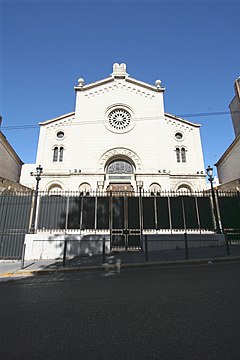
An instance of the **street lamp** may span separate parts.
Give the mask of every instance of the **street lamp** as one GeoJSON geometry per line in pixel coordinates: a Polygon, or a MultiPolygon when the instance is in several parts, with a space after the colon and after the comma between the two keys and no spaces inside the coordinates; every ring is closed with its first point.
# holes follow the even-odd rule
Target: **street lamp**
{"type": "Polygon", "coordinates": [[[36,182],[36,187],[34,195],[34,200],[33,207],[32,218],[30,232],[33,233],[35,232],[35,226],[36,216],[37,202],[39,187],[39,183],[41,179],[41,175],[43,171],[43,169],[40,164],[36,169],[36,171],[35,173],[33,172],[30,173],[31,176],[35,176],[36,182]]]}
{"type": "Polygon", "coordinates": [[[210,181],[211,189],[213,204],[213,208],[215,220],[216,226],[216,231],[217,233],[221,233],[219,223],[217,211],[217,207],[215,195],[213,184],[213,179],[214,181],[213,174],[213,168],[209,166],[208,166],[206,170],[206,171],[208,178],[209,183],[210,181]]]}

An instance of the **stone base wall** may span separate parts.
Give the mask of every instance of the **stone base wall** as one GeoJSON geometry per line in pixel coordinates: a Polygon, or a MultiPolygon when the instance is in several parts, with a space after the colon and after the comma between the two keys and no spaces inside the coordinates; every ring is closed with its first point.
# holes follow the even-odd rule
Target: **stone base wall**
{"type": "MultiPolygon", "coordinates": [[[[72,258],[76,256],[90,256],[102,254],[103,246],[103,239],[105,239],[105,250],[106,254],[110,254],[110,235],[108,234],[67,234],[54,234],[39,233],[35,234],[26,234],[25,239],[25,260],[52,259],[63,258],[64,244],[67,240],[67,249],[66,254],[67,258],[72,258]]],[[[183,249],[185,245],[184,233],[179,234],[165,234],[143,235],[143,250],[145,250],[147,240],[148,251],[154,251],[174,249],[183,249]]],[[[207,234],[187,234],[188,247],[191,248],[215,246],[221,246],[225,244],[224,235],[220,234],[209,233],[207,234]]]]}

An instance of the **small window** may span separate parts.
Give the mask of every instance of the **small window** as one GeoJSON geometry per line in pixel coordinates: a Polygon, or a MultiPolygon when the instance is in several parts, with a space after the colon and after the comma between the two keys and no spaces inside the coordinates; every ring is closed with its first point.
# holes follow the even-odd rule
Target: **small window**
{"type": "Polygon", "coordinates": [[[79,190],[81,193],[85,193],[86,195],[90,193],[91,189],[91,187],[89,183],[82,183],[81,185],[80,183],[79,190]]]}
{"type": "Polygon", "coordinates": [[[151,193],[151,194],[160,193],[161,189],[161,186],[157,183],[152,183],[149,188],[149,189],[151,193]]]}
{"type": "Polygon", "coordinates": [[[57,138],[60,139],[64,138],[65,135],[63,131],[58,131],[57,134],[57,138]]]}
{"type": "Polygon", "coordinates": [[[176,148],[176,156],[177,162],[180,162],[180,149],[178,148],[176,148]]]}
{"type": "Polygon", "coordinates": [[[177,192],[182,193],[191,193],[192,190],[190,186],[186,184],[187,185],[183,184],[181,185],[177,188],[177,192]]]}
{"type": "Polygon", "coordinates": [[[55,147],[53,153],[53,162],[57,162],[58,160],[58,147],[55,147]]]}
{"type": "Polygon", "coordinates": [[[175,132],[175,139],[178,140],[182,140],[183,138],[183,134],[181,132],[177,132],[176,134],[175,132]]]}
{"type": "Polygon", "coordinates": [[[186,162],[186,152],[185,148],[182,148],[181,151],[181,156],[182,162],[186,162]]]}
{"type": "Polygon", "coordinates": [[[62,162],[63,160],[63,152],[64,148],[62,147],[60,147],[59,152],[59,161],[62,162]]]}
{"type": "Polygon", "coordinates": [[[53,195],[57,196],[61,195],[62,189],[62,187],[58,184],[53,184],[49,187],[48,192],[50,196],[55,196],[53,195]]]}

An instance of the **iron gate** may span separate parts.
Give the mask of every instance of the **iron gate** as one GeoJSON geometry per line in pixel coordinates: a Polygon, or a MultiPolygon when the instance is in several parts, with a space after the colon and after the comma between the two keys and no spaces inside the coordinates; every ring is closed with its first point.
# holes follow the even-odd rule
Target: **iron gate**
{"type": "Polygon", "coordinates": [[[112,250],[138,250],[142,248],[142,225],[141,202],[141,197],[115,196],[110,197],[110,232],[111,246],[112,250]]]}

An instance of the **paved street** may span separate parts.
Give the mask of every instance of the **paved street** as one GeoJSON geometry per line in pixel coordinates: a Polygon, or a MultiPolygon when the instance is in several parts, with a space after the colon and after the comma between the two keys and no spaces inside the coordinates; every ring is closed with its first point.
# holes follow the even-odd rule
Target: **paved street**
{"type": "Polygon", "coordinates": [[[120,273],[110,271],[106,272],[47,275],[17,279],[4,279],[0,284],[0,358],[5,360],[64,359],[74,360],[117,359],[181,359],[188,360],[225,359],[239,359],[240,347],[240,318],[239,314],[240,296],[240,263],[224,263],[218,264],[200,265],[153,269],[124,270],[120,273]]]}

